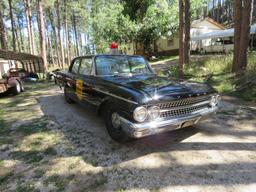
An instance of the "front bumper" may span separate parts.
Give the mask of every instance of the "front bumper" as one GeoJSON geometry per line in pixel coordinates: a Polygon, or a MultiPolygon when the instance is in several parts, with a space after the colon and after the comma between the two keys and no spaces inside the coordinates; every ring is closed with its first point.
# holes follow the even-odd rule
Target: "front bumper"
{"type": "Polygon", "coordinates": [[[200,110],[202,111],[198,111],[195,113],[180,117],[169,119],[160,119],[156,121],[154,121],[143,123],[133,123],[122,117],[120,117],[121,123],[121,125],[124,131],[131,137],[136,138],[140,138],[145,136],[152,135],[159,133],[168,132],[166,131],[174,130],[185,127],[190,126],[197,124],[199,120],[217,111],[218,107],[214,107],[209,108],[205,109],[200,110]]]}

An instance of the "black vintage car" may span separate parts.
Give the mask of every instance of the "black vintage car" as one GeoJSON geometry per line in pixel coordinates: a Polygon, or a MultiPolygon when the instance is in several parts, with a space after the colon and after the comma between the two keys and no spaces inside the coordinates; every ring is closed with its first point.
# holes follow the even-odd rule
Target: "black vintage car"
{"type": "Polygon", "coordinates": [[[181,81],[177,81],[173,79],[157,76],[144,58],[140,56],[112,55],[98,55],[94,56],[88,56],[78,57],[73,60],[68,71],[60,71],[56,72],[56,79],[59,84],[64,87],[64,94],[65,98],[68,103],[78,103],[86,107],[90,106],[94,109],[96,109],[98,113],[103,115],[109,135],[115,140],[121,142],[127,141],[131,138],[138,138],[184,127],[191,126],[197,123],[201,118],[213,113],[218,109],[218,104],[219,96],[213,88],[206,84],[193,82],[181,81]]]}

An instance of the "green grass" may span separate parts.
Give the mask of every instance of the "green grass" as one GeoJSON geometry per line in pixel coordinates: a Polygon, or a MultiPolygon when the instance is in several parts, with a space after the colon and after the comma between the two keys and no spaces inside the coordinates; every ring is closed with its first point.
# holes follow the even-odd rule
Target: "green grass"
{"type": "Polygon", "coordinates": [[[40,152],[36,151],[29,151],[25,152],[21,151],[14,151],[16,152],[12,152],[11,155],[14,159],[21,160],[29,164],[37,163],[41,161],[43,159],[43,155],[40,152]]]}
{"type": "Polygon", "coordinates": [[[40,169],[36,169],[34,172],[34,178],[42,178],[44,175],[45,173],[46,172],[40,169]]]}
{"type": "Polygon", "coordinates": [[[4,112],[2,112],[4,111],[0,109],[0,146],[5,144],[9,144],[12,143],[12,138],[8,136],[10,136],[10,134],[11,130],[8,127],[6,122],[3,117],[4,112]]]}
{"type": "Polygon", "coordinates": [[[54,156],[58,154],[56,150],[52,147],[48,147],[44,152],[44,154],[50,156],[54,156]]]}
{"type": "Polygon", "coordinates": [[[176,60],[178,59],[178,56],[161,56],[159,57],[155,60],[150,62],[151,65],[154,65],[159,64],[165,62],[176,60]]]}
{"type": "Polygon", "coordinates": [[[9,179],[14,175],[13,172],[10,172],[2,176],[0,176],[0,184],[4,183],[5,182],[9,179]]]}
{"type": "Polygon", "coordinates": [[[4,134],[3,133],[6,127],[6,124],[3,117],[3,110],[0,109],[0,134],[4,134]]]}
{"type": "Polygon", "coordinates": [[[56,174],[52,174],[54,175],[48,177],[44,182],[45,184],[54,183],[57,188],[57,191],[60,192],[64,191],[65,189],[65,188],[70,181],[71,180],[74,178],[74,175],[70,175],[70,176],[66,178],[56,174]]]}
{"type": "MultiPolygon", "coordinates": [[[[184,73],[185,79],[194,81],[205,82],[209,83],[211,85],[220,93],[237,97],[247,101],[251,101],[256,102],[256,86],[251,85],[242,90],[238,90],[237,86],[238,87],[246,82],[250,79],[255,76],[256,72],[256,52],[251,52],[248,57],[248,64],[246,72],[243,76],[239,77],[232,73],[231,72],[232,65],[233,59],[233,54],[227,55],[218,55],[206,56],[205,58],[193,59],[189,65],[185,65],[184,69],[184,73]],[[207,79],[208,75],[212,75],[212,78],[207,79]]],[[[174,76],[178,77],[178,72],[177,65],[176,65],[169,68],[168,70],[171,71],[174,76]]],[[[161,73],[165,75],[168,73],[165,71],[161,73]]]]}
{"type": "Polygon", "coordinates": [[[58,66],[54,65],[52,65],[48,67],[48,71],[50,72],[57,69],[63,70],[67,70],[69,68],[69,64],[64,64],[64,69],[62,69],[58,66]]]}
{"type": "Polygon", "coordinates": [[[101,191],[100,188],[108,182],[108,181],[107,177],[100,175],[102,176],[96,176],[98,177],[94,179],[92,183],[89,184],[86,189],[89,191],[101,191]]]}
{"type": "Polygon", "coordinates": [[[16,188],[16,192],[39,192],[39,190],[36,190],[33,184],[31,183],[24,183],[21,181],[19,181],[16,188]]]}
{"type": "Polygon", "coordinates": [[[4,161],[0,159],[0,168],[4,166],[4,161]]]}
{"type": "MultiPolygon", "coordinates": [[[[31,122],[27,124],[22,125],[17,128],[17,132],[18,131],[24,134],[25,135],[30,135],[34,133],[43,132],[48,131],[47,125],[48,121],[47,123],[47,118],[43,118],[45,117],[38,119],[37,119],[32,122],[31,122]]],[[[36,146],[36,143],[35,144],[36,146]]]]}

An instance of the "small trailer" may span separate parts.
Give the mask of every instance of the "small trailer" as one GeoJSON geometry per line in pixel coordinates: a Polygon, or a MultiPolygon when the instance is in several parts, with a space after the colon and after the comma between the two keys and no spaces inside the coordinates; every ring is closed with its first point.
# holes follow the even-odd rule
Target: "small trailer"
{"type": "Polygon", "coordinates": [[[10,91],[10,93],[14,94],[15,95],[19,94],[20,92],[24,91],[24,84],[21,78],[17,76],[8,77],[7,75],[3,75],[4,77],[4,78],[0,80],[0,93],[4,93],[10,91]]]}
{"type": "MultiPolygon", "coordinates": [[[[229,53],[233,51],[234,49],[234,45],[233,41],[234,37],[234,27],[230,29],[222,30],[205,33],[191,38],[191,51],[202,53],[229,53]]],[[[250,33],[250,41],[249,46],[250,44],[250,49],[255,49],[256,45],[256,37],[255,39],[256,31],[256,24],[255,24],[251,26],[250,33]]]]}
{"type": "MultiPolygon", "coordinates": [[[[9,92],[15,95],[19,94],[20,92],[24,91],[24,81],[28,79],[37,79],[39,78],[37,74],[41,74],[45,72],[43,61],[41,57],[25,53],[19,53],[11,51],[5,50],[0,49],[0,58],[4,60],[13,61],[15,61],[11,68],[3,70],[0,70],[3,74],[1,74],[2,78],[0,78],[0,93],[4,93],[9,92]]],[[[0,69],[1,69],[1,63],[0,65],[0,69]]]]}

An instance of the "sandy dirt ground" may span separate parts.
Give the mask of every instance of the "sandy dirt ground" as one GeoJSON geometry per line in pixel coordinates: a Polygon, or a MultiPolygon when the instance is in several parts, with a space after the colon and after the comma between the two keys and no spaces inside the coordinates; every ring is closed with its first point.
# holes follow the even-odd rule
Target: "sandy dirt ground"
{"type": "Polygon", "coordinates": [[[30,107],[32,115],[28,116],[21,115],[22,119],[15,117],[9,127],[14,131],[32,123],[35,127],[43,124],[46,128],[42,131],[23,132],[23,137],[19,136],[11,143],[1,146],[0,151],[2,162],[0,166],[0,175],[11,170],[12,174],[0,184],[0,191],[14,191],[20,189],[31,191],[184,191],[195,192],[199,191],[244,192],[256,192],[256,107],[227,101],[224,99],[221,103],[220,111],[206,121],[201,122],[195,127],[190,127],[142,139],[125,144],[120,144],[111,140],[107,133],[102,119],[90,110],[75,104],[67,104],[64,100],[62,91],[55,86],[39,94],[31,95],[27,98],[27,104],[20,104],[20,107],[30,107]],[[24,158],[25,154],[35,151],[40,155],[41,159],[30,158],[24,158]],[[41,142],[34,149],[35,141],[41,142]]]}

